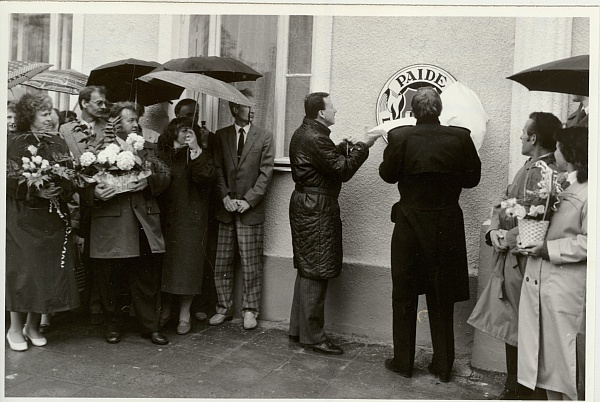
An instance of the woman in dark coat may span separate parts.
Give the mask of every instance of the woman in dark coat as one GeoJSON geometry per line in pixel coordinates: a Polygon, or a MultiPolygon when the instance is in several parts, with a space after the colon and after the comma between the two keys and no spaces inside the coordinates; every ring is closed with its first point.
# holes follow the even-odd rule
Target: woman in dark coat
{"type": "MultiPolygon", "coordinates": [[[[158,145],[159,157],[163,159],[171,169],[171,184],[159,199],[163,221],[163,230],[166,246],[163,262],[162,287],[163,292],[180,296],[180,312],[177,330],[178,334],[184,334],[190,331],[190,307],[194,296],[201,293],[204,267],[208,262],[207,254],[208,248],[208,215],[211,189],[216,178],[213,162],[212,148],[208,144],[208,138],[201,139],[201,130],[199,126],[184,118],[176,118],[170,122],[158,145]]],[[[170,310],[169,302],[163,304],[163,317],[168,317],[170,310]]]]}
{"type": "MultiPolygon", "coordinates": [[[[57,179],[46,183],[38,189],[34,186],[28,186],[26,182],[19,183],[19,177],[10,174],[7,181],[6,250],[6,309],[10,311],[11,323],[6,337],[12,350],[22,351],[27,349],[27,338],[36,346],[45,346],[46,340],[39,332],[40,314],[71,310],[79,306],[79,298],[75,276],[75,246],[72,238],[67,205],[75,189],[73,180],[57,179]]],[[[52,164],[57,163],[66,167],[73,167],[67,145],[61,137],[47,134],[50,129],[52,104],[49,97],[25,94],[16,105],[17,133],[9,138],[7,148],[8,163],[16,163],[19,167],[25,162],[24,157],[32,159],[31,145],[38,149],[36,154],[52,164]]]]}

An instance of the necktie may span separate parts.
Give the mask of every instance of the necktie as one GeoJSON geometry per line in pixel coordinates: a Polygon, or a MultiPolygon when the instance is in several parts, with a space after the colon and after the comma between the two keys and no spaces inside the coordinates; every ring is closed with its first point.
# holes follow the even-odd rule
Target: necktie
{"type": "Polygon", "coordinates": [[[241,128],[239,130],[239,137],[237,146],[237,150],[238,160],[240,159],[243,149],[244,145],[244,130],[245,129],[241,128]]]}

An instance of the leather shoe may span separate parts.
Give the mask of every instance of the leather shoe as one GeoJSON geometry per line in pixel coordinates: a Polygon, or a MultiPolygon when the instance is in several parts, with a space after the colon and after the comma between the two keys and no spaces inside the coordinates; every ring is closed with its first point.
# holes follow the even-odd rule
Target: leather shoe
{"type": "Polygon", "coordinates": [[[326,340],[316,344],[312,344],[302,345],[307,348],[311,348],[314,351],[326,354],[339,355],[343,354],[343,349],[329,341],[330,340],[326,340]]]}
{"type": "Polygon", "coordinates": [[[387,369],[398,374],[403,377],[407,378],[411,378],[412,377],[412,373],[408,373],[404,371],[403,372],[400,368],[396,366],[393,359],[386,359],[384,363],[386,369],[387,369]]]}
{"type": "Polygon", "coordinates": [[[243,316],[243,326],[245,330],[252,330],[256,328],[257,326],[256,314],[252,311],[244,311],[243,316]]]}
{"type": "Polygon", "coordinates": [[[298,336],[292,335],[288,335],[289,342],[290,341],[295,343],[299,343],[300,341],[300,337],[298,336]]]}
{"type": "Polygon", "coordinates": [[[437,376],[440,382],[447,383],[450,381],[450,373],[445,371],[443,371],[434,366],[431,362],[428,366],[428,372],[437,376]]]}
{"type": "Polygon", "coordinates": [[[47,340],[45,337],[37,338],[31,338],[26,328],[28,327],[24,326],[22,332],[26,342],[28,339],[34,346],[41,347],[45,346],[47,344],[47,340]]]}
{"type": "Polygon", "coordinates": [[[150,339],[150,340],[153,344],[160,345],[165,345],[169,343],[169,342],[166,336],[165,336],[159,332],[154,332],[150,333],[147,333],[142,335],[143,338],[150,339]]]}
{"type": "Polygon", "coordinates": [[[123,335],[122,332],[116,330],[112,330],[107,332],[105,337],[106,341],[110,344],[115,344],[119,343],[122,339],[123,335]]]}
{"type": "Polygon", "coordinates": [[[7,332],[6,337],[7,340],[10,348],[14,351],[25,351],[28,349],[28,345],[26,340],[23,342],[13,342],[10,337],[9,332],[7,332]]]}
{"type": "Polygon", "coordinates": [[[207,319],[208,318],[206,313],[202,312],[196,312],[194,315],[195,318],[199,321],[203,321],[207,319]]]}
{"type": "Polygon", "coordinates": [[[176,330],[178,335],[184,335],[188,333],[190,331],[191,327],[190,322],[181,320],[179,322],[176,330]]]}
{"type": "Polygon", "coordinates": [[[39,329],[39,333],[42,334],[46,334],[50,332],[51,332],[51,328],[52,328],[50,324],[40,324],[39,329]]]}
{"type": "Polygon", "coordinates": [[[209,324],[214,326],[219,325],[226,321],[230,321],[234,318],[230,315],[226,315],[218,313],[214,315],[213,315],[209,321],[209,324]]]}

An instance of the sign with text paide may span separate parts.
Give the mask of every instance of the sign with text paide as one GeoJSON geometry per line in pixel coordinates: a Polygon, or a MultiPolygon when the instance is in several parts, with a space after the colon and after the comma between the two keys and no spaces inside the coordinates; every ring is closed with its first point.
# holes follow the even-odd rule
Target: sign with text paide
{"type": "Polygon", "coordinates": [[[454,77],[446,71],[436,66],[425,64],[417,64],[405,68],[395,73],[386,83],[380,93],[377,103],[377,125],[389,121],[412,116],[411,105],[412,98],[416,92],[418,88],[425,86],[433,86],[441,93],[448,86],[456,81],[454,77]]]}

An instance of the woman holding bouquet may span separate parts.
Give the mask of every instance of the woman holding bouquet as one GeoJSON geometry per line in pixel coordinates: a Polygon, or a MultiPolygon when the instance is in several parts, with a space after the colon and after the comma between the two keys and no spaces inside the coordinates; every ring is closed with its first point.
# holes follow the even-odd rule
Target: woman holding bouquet
{"type": "MultiPolygon", "coordinates": [[[[166,250],[163,261],[162,282],[162,291],[169,294],[178,295],[180,303],[179,322],[176,332],[181,335],[190,332],[190,308],[194,296],[201,293],[205,265],[208,264],[207,250],[208,244],[208,221],[209,199],[212,186],[216,179],[216,174],[213,162],[212,147],[208,147],[208,131],[205,132],[205,138],[201,138],[201,128],[188,119],[176,118],[170,122],[158,145],[159,157],[165,161],[171,170],[171,181],[167,190],[161,194],[160,202],[166,250]]],[[[163,300],[163,317],[168,317],[170,310],[170,299],[163,300]]]]}
{"type": "Polygon", "coordinates": [[[8,165],[7,191],[6,254],[6,308],[10,313],[11,321],[9,330],[6,336],[11,350],[22,351],[28,349],[27,339],[35,346],[44,346],[47,340],[38,332],[41,313],[51,313],[70,310],[79,307],[79,297],[75,277],[74,265],[76,249],[72,239],[67,204],[75,189],[69,169],[73,166],[67,145],[62,138],[47,133],[51,128],[52,101],[48,96],[24,94],[15,106],[17,133],[8,139],[7,147],[8,165]]]}
{"type": "Polygon", "coordinates": [[[563,185],[564,190],[559,195],[559,204],[550,221],[548,232],[544,241],[520,246],[519,251],[523,254],[529,256],[522,288],[519,312],[518,345],[518,382],[531,389],[538,387],[546,389],[548,399],[577,400],[577,377],[583,373],[577,373],[576,333],[585,322],[585,303],[587,262],[588,160],[588,128],[566,128],[556,132],[557,148],[555,155],[558,166],[566,170],[568,183],[563,185]]]}

